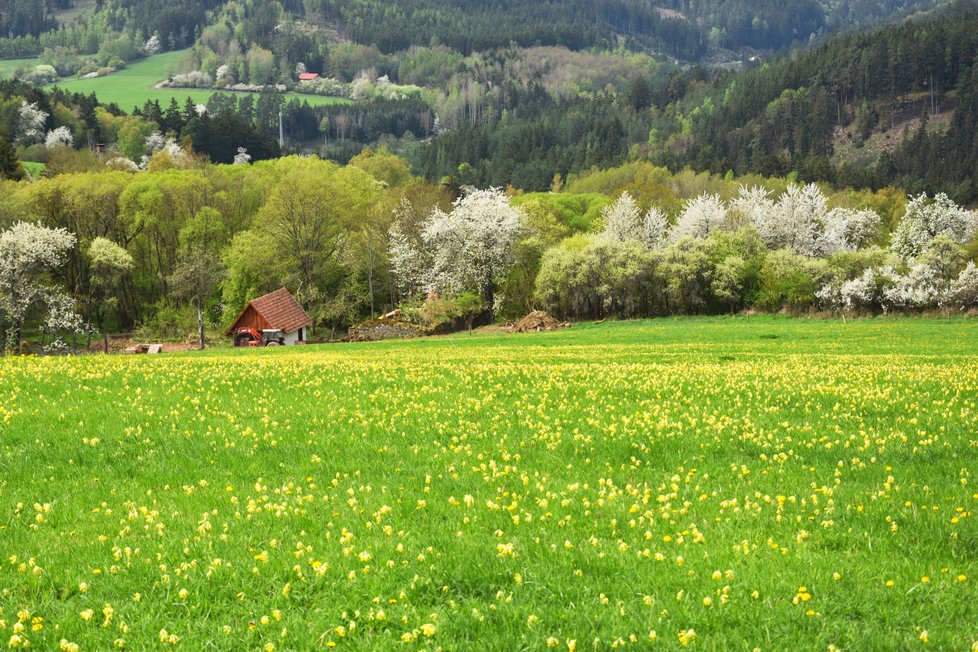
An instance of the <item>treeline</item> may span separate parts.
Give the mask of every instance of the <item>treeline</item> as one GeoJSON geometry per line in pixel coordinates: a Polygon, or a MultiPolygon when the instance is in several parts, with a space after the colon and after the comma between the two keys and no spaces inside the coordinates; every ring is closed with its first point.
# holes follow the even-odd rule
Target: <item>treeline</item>
{"type": "Polygon", "coordinates": [[[512,185],[532,190],[548,189],[556,177],[597,167],[610,167],[622,163],[628,155],[630,146],[644,129],[634,112],[624,111],[615,95],[605,94],[586,99],[562,100],[545,94],[539,87],[512,96],[512,115],[493,123],[464,123],[432,140],[424,149],[424,174],[431,179],[451,178],[460,184],[505,186],[512,185]]]}
{"type": "MultiPolygon", "coordinates": [[[[540,306],[562,317],[575,319],[713,313],[750,308],[768,310],[922,310],[970,304],[963,289],[970,279],[978,218],[944,198],[907,200],[898,190],[831,192],[787,180],[752,177],[733,179],[688,171],[677,174],[641,162],[570,177],[556,192],[482,191],[426,182],[413,176],[404,161],[386,151],[363,151],[345,167],[315,158],[289,157],[249,164],[245,156],[232,165],[213,165],[172,143],[156,150],[143,171],[118,171],[106,160],[97,172],[65,173],[31,182],[0,181],[0,248],[17,244],[20,222],[62,230],[62,263],[35,272],[30,279],[52,289],[34,292],[39,301],[56,290],[70,298],[58,303],[61,325],[70,311],[84,327],[73,337],[77,346],[97,342],[101,333],[139,329],[147,337],[183,337],[197,330],[196,304],[205,327],[217,334],[249,299],[284,286],[297,295],[316,323],[318,338],[334,335],[353,323],[398,307],[430,328],[491,318],[514,319],[540,306]],[[201,279],[202,295],[187,295],[187,277],[201,279]]],[[[51,322],[41,304],[18,311],[17,333],[36,333],[51,322]]],[[[0,326],[11,333],[10,313],[0,290],[0,326]]]]}
{"type": "MultiPolygon", "coordinates": [[[[223,282],[206,296],[206,323],[219,325],[253,297],[285,285],[298,295],[320,328],[343,325],[392,303],[383,252],[392,208],[401,197],[420,197],[435,204],[446,197],[443,191],[412,179],[403,161],[385,154],[364,153],[345,168],[322,160],[291,157],[253,164],[214,166],[187,153],[177,154],[163,149],[154,156],[146,172],[103,171],[63,174],[31,183],[0,180],[0,231],[24,221],[66,231],[77,241],[67,253],[64,264],[30,280],[43,280],[50,271],[57,285],[71,296],[77,313],[92,327],[88,337],[97,339],[98,330],[130,330],[137,325],[158,336],[183,336],[196,330],[192,312],[178,300],[174,278],[188,260],[207,259],[223,282]],[[111,304],[103,303],[105,288],[88,248],[100,237],[123,249],[133,260],[110,291],[111,304]]],[[[44,316],[39,310],[27,329],[43,324],[44,316]]]]}
{"type": "Polygon", "coordinates": [[[28,83],[0,80],[0,143],[11,150],[15,165],[6,171],[0,170],[0,177],[20,177],[23,173],[16,164],[17,160],[46,164],[45,174],[52,176],[66,172],[79,172],[101,169],[107,162],[122,170],[147,166],[150,157],[163,147],[189,148],[217,163],[231,163],[242,147],[253,161],[280,156],[280,148],[272,134],[277,125],[278,112],[284,107],[281,96],[275,93],[255,101],[249,95],[247,111],[239,111],[234,96],[216,96],[210,106],[197,105],[188,98],[182,105],[173,100],[165,109],[156,102],[148,102],[128,116],[115,105],[102,106],[93,94],[70,93],[56,88],[49,92],[41,91],[28,83]]]}

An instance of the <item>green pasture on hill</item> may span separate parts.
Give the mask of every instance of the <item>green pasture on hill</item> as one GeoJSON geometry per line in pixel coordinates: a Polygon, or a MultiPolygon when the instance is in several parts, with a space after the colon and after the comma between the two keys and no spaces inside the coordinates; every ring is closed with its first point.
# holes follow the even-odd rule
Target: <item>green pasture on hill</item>
{"type": "Polygon", "coordinates": [[[19,68],[26,64],[34,65],[38,65],[41,63],[40,59],[0,59],[0,80],[11,78],[14,72],[19,68]]]}
{"type": "MultiPolygon", "coordinates": [[[[72,79],[59,81],[55,85],[67,90],[87,94],[94,92],[102,103],[116,103],[122,109],[128,112],[135,107],[141,107],[149,100],[156,100],[165,108],[174,97],[181,104],[189,97],[198,103],[205,104],[215,91],[204,89],[181,89],[177,88],[161,89],[154,87],[161,81],[178,72],[178,63],[186,52],[182,50],[155,55],[133,63],[116,73],[93,79],[72,79]]],[[[286,99],[297,97],[313,106],[349,102],[343,98],[287,93],[286,99]]]]}
{"type": "Polygon", "coordinates": [[[0,360],[0,643],[37,649],[169,648],[231,650],[530,650],[697,649],[710,650],[973,650],[978,636],[978,437],[978,321],[970,319],[803,320],[754,316],[582,324],[554,333],[458,335],[420,340],[136,356],[12,357],[0,360]]]}

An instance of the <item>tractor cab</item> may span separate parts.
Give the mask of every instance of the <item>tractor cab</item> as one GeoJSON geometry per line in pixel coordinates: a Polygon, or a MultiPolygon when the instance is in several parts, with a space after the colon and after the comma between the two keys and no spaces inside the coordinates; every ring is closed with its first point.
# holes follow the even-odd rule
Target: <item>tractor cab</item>
{"type": "Polygon", "coordinates": [[[235,329],[234,340],[234,345],[238,347],[251,346],[255,347],[262,346],[275,346],[284,345],[285,341],[284,332],[280,329],[264,329],[260,331],[249,327],[235,329]]]}

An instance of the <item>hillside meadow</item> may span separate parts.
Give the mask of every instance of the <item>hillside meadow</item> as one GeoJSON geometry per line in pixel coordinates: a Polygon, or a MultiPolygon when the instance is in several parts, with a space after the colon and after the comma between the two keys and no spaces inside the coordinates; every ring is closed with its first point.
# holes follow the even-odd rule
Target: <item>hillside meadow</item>
{"type": "MultiPolygon", "coordinates": [[[[122,110],[131,111],[135,106],[140,108],[148,101],[157,101],[165,108],[174,97],[181,105],[189,97],[198,104],[206,104],[209,98],[218,91],[207,89],[179,88],[156,88],[157,84],[178,71],[178,62],[186,55],[186,50],[178,50],[148,57],[133,63],[113,74],[93,79],[73,79],[61,80],[53,85],[68,91],[86,94],[95,93],[101,103],[116,103],[122,110]]],[[[286,93],[282,95],[287,102],[295,97],[314,106],[349,103],[345,98],[286,93]]]]}
{"type": "Polygon", "coordinates": [[[17,69],[26,64],[37,65],[41,63],[40,59],[0,59],[0,80],[11,78],[17,69]]]}
{"type": "Polygon", "coordinates": [[[973,514],[978,504],[978,321],[966,319],[799,320],[754,316],[583,324],[555,333],[461,335],[423,340],[148,356],[21,357],[0,359],[0,645],[41,649],[169,648],[233,650],[378,649],[832,649],[974,649],[978,640],[978,527],[973,514]]]}

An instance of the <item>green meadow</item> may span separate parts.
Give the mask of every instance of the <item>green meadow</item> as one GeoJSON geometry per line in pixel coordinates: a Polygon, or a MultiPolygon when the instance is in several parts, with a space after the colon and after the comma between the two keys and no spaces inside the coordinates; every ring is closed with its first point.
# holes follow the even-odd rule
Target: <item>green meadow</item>
{"type": "Polygon", "coordinates": [[[40,59],[0,59],[0,79],[7,79],[11,78],[14,72],[19,68],[26,64],[37,65],[41,63],[40,59]]]}
{"type": "MultiPolygon", "coordinates": [[[[59,81],[55,85],[69,91],[87,94],[94,92],[100,101],[107,103],[115,103],[122,109],[128,112],[135,107],[142,107],[146,101],[156,100],[165,108],[174,97],[181,104],[189,97],[196,103],[205,104],[215,91],[205,89],[155,88],[157,83],[178,72],[178,63],[186,52],[181,50],[156,55],[133,63],[116,73],[93,79],[72,79],[59,81]]],[[[329,97],[289,93],[285,94],[286,100],[296,97],[314,106],[349,102],[343,98],[329,97]]]]}
{"type": "Polygon", "coordinates": [[[580,324],[556,333],[459,335],[419,340],[138,356],[8,357],[0,366],[0,644],[38,649],[355,650],[682,649],[729,650],[974,650],[978,636],[978,437],[978,321],[970,319],[809,320],[749,317],[580,324]]]}

